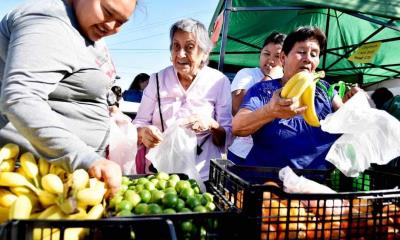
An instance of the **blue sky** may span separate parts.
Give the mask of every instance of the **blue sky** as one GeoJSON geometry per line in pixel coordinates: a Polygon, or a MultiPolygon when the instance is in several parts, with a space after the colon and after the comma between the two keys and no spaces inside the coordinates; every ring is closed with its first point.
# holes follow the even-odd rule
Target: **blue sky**
{"type": "MultiPolygon", "coordinates": [[[[118,75],[122,78],[116,82],[124,89],[128,88],[133,79],[138,73],[145,72],[149,74],[157,71],[171,64],[170,60],[169,43],[169,29],[172,24],[178,20],[183,18],[190,17],[200,21],[208,27],[219,0],[139,0],[139,4],[133,16],[124,26],[119,34],[105,38],[111,53],[118,75]]],[[[0,0],[0,17],[19,4],[29,0],[0,0]]]]}

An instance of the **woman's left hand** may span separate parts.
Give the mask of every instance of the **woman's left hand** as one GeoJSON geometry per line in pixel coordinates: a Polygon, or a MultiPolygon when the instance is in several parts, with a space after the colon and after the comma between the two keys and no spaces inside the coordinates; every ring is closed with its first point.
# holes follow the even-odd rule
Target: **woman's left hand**
{"type": "Polygon", "coordinates": [[[196,132],[197,133],[219,128],[219,123],[210,117],[206,117],[199,115],[196,114],[189,117],[186,122],[185,125],[190,125],[192,130],[196,132]]]}

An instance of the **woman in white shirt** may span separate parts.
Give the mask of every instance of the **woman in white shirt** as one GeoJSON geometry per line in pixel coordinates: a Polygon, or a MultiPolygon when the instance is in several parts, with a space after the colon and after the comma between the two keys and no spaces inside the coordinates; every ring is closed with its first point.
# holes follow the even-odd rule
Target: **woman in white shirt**
{"type": "MultiPolygon", "coordinates": [[[[247,90],[256,83],[263,80],[269,80],[279,78],[283,76],[282,64],[279,58],[283,43],[286,35],[278,32],[272,32],[265,40],[262,48],[260,52],[259,67],[241,69],[236,75],[231,85],[232,103],[232,114],[235,115],[239,109],[247,90]]],[[[245,137],[236,137],[233,143],[228,150],[228,159],[229,159],[239,164],[245,159],[253,144],[251,136],[245,137]]]]}

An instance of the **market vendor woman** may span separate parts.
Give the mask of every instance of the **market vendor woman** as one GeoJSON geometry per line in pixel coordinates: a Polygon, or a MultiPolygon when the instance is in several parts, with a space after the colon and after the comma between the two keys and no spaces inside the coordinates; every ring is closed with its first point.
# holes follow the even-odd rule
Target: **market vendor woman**
{"type": "Polygon", "coordinates": [[[3,18],[0,25],[0,65],[1,91],[0,144],[12,142],[33,153],[61,166],[70,171],[79,168],[87,169],[91,175],[104,180],[112,194],[118,190],[121,180],[121,170],[117,164],[105,158],[110,123],[106,95],[112,85],[115,73],[107,48],[101,38],[118,32],[122,24],[126,22],[136,7],[136,0],[41,0],[24,4],[12,11],[3,18]]]}
{"type": "MultiPolygon", "coordinates": [[[[312,127],[307,124],[301,114],[306,110],[306,106],[301,105],[298,98],[285,99],[279,96],[282,88],[292,76],[301,71],[314,72],[319,64],[320,53],[324,50],[326,43],[326,37],[317,27],[301,27],[288,35],[284,42],[281,55],[284,74],[282,78],[269,81],[261,81],[249,89],[242,103],[241,108],[234,118],[232,126],[234,135],[243,136],[252,135],[254,143],[253,147],[242,165],[282,167],[287,166],[300,169],[326,169],[330,164],[324,160],[330,147],[339,136],[323,132],[320,127],[312,127]]],[[[322,79],[316,88],[315,99],[315,106],[319,119],[323,119],[330,113],[338,109],[343,103],[341,98],[337,95],[330,99],[321,84],[328,88],[329,84],[322,79]]],[[[345,100],[351,97],[358,89],[353,89],[346,95],[345,100]]]]}

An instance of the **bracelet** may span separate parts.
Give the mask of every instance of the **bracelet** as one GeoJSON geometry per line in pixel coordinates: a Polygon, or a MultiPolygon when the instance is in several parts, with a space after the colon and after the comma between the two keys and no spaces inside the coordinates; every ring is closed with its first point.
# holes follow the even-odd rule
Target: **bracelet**
{"type": "Polygon", "coordinates": [[[270,78],[270,80],[274,79],[268,74],[264,74],[266,75],[264,76],[270,78]]]}

